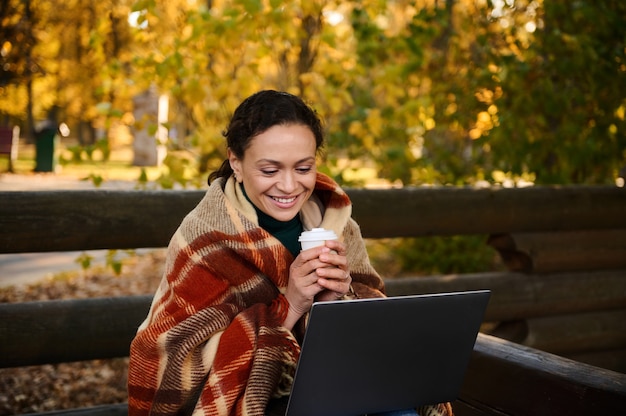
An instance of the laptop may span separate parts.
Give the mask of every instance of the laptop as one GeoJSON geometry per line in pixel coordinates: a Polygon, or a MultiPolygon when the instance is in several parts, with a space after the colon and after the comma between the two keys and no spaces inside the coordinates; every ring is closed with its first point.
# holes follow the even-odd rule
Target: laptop
{"type": "Polygon", "coordinates": [[[461,292],[313,303],[287,408],[286,416],[350,416],[385,411],[415,408],[422,405],[453,401],[457,398],[490,295],[490,290],[461,292]]]}

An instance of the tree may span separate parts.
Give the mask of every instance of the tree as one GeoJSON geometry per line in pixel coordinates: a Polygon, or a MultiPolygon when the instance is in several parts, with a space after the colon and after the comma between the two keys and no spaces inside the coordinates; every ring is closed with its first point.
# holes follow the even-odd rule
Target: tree
{"type": "Polygon", "coordinates": [[[424,1],[414,4],[394,2],[378,9],[367,8],[367,2],[353,8],[352,19],[363,76],[356,79],[352,93],[358,104],[344,121],[343,143],[355,157],[359,151],[377,161],[380,176],[403,183],[463,184],[482,179],[498,182],[505,175],[534,177],[538,183],[612,183],[624,161],[625,136],[623,95],[626,69],[624,64],[625,8],[622,2],[612,1],[545,4],[540,1],[502,1],[489,3],[460,0],[424,1]]]}
{"type": "Polygon", "coordinates": [[[48,61],[50,76],[48,87],[56,91],[54,105],[60,108],[64,117],[75,126],[80,144],[94,144],[97,128],[104,131],[108,128],[107,119],[112,116],[118,116],[132,109],[130,99],[135,91],[128,83],[130,34],[128,19],[130,8],[122,2],[110,0],[72,0],[59,4],[55,2],[48,15],[50,26],[55,29],[46,33],[49,47],[55,47],[55,53],[48,61]]]}
{"type": "Polygon", "coordinates": [[[125,50],[130,40],[127,19],[129,8],[123,2],[115,1],[73,0],[60,3],[52,0],[30,0],[22,2],[12,1],[3,3],[2,12],[4,37],[3,50],[4,67],[11,70],[3,72],[3,84],[0,99],[0,112],[20,118],[44,119],[53,108],[69,124],[77,127],[79,141],[93,144],[96,128],[106,128],[105,120],[117,104],[124,110],[124,103],[129,103],[128,88],[118,88],[128,81],[127,74],[120,75],[121,71],[129,69],[123,64],[125,50]]]}
{"type": "Polygon", "coordinates": [[[10,116],[27,118],[25,133],[29,138],[33,129],[32,106],[31,108],[32,83],[35,76],[41,74],[42,70],[37,58],[33,53],[36,43],[33,28],[35,21],[32,11],[30,0],[22,1],[11,0],[2,2],[0,6],[0,31],[2,42],[0,47],[0,96],[6,99],[0,99],[0,110],[8,119],[10,116]],[[15,106],[14,102],[26,104],[15,106]],[[18,88],[19,84],[25,88],[18,88]]]}
{"type": "Polygon", "coordinates": [[[496,100],[500,116],[499,125],[486,140],[491,148],[490,163],[503,170],[536,172],[538,183],[614,183],[618,170],[625,164],[626,126],[624,118],[626,82],[626,51],[623,44],[626,39],[626,3],[610,0],[573,2],[516,2],[516,7],[504,10],[502,17],[493,22],[501,27],[498,20],[505,19],[511,23],[503,32],[502,38],[513,37],[516,42],[501,41],[502,47],[490,49],[497,68],[493,71],[504,93],[496,100]],[[525,42],[520,34],[525,26],[531,29],[525,42]]]}
{"type": "Polygon", "coordinates": [[[207,7],[192,7],[186,2],[136,2],[135,11],[141,14],[147,28],[137,31],[137,57],[134,64],[141,69],[144,88],[151,82],[168,92],[192,120],[194,127],[186,141],[189,146],[197,146],[202,154],[202,170],[212,170],[226,156],[221,133],[231,113],[242,99],[261,88],[275,88],[301,94],[313,103],[330,120],[350,103],[350,96],[340,90],[343,81],[342,60],[346,59],[335,45],[336,39],[323,24],[323,2],[300,1],[267,4],[253,1],[218,2],[207,7]]]}
{"type": "Polygon", "coordinates": [[[2,45],[4,63],[8,65],[0,95],[0,112],[21,118],[28,112],[40,118],[48,109],[59,106],[62,116],[84,127],[82,141],[89,144],[96,128],[104,130],[131,110],[132,96],[153,87],[171,96],[172,118],[167,127],[175,127],[180,136],[171,150],[185,149],[197,158],[201,172],[214,169],[225,156],[221,132],[234,108],[243,98],[262,88],[285,89],[310,101],[326,121],[328,152],[322,168],[342,183],[359,185],[373,179],[404,185],[437,184],[459,185],[529,178],[539,183],[612,183],[625,160],[626,66],[624,52],[626,6],[619,0],[584,0],[565,4],[538,0],[393,0],[332,1],[220,0],[202,2],[150,0],[70,0],[61,4],[47,0],[11,1],[3,3],[3,30],[9,40],[2,45]],[[32,35],[19,37],[17,27],[28,27],[32,35]],[[127,23],[130,14],[137,19],[132,27],[127,23]],[[27,100],[29,90],[36,99],[27,100]]]}

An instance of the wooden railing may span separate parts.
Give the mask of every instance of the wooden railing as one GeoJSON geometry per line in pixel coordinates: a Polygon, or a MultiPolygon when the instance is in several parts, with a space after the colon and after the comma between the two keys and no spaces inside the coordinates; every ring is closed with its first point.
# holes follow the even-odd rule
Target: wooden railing
{"type": "MultiPolygon", "coordinates": [[[[472,189],[446,188],[374,190],[348,189],[354,204],[354,215],[366,238],[475,234],[485,235],[512,271],[408,278],[385,280],[389,296],[490,288],[492,295],[485,319],[490,330],[479,334],[460,397],[455,404],[456,415],[600,414],[626,408],[626,318],[626,190],[612,187],[539,187],[520,189],[472,189]],[[545,253],[560,260],[546,263],[545,253]],[[587,262],[580,259],[589,252],[595,253],[587,262]],[[570,345],[582,345],[580,350],[572,350],[570,345]]],[[[164,247],[186,213],[200,200],[204,191],[93,191],[0,192],[0,253],[9,253],[164,247]]],[[[150,296],[124,297],[0,304],[0,368],[126,356],[136,328],[148,311],[150,296]]],[[[106,414],[125,414],[124,404],[77,410],[73,413],[106,414]]]]}

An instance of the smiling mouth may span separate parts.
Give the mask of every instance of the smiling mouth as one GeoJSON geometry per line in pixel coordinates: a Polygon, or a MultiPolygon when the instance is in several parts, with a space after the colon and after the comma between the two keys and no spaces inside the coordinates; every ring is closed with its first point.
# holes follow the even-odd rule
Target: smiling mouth
{"type": "Polygon", "coordinates": [[[291,197],[287,198],[281,197],[276,197],[272,196],[271,198],[279,203],[284,204],[289,204],[295,201],[297,197],[291,197]]]}

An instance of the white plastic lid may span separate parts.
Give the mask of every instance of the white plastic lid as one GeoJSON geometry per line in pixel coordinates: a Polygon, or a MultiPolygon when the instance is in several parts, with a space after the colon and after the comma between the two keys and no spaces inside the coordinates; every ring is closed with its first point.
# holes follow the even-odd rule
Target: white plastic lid
{"type": "Polygon", "coordinates": [[[326,230],[322,228],[314,228],[309,231],[304,231],[299,237],[298,241],[302,242],[303,241],[316,241],[337,240],[337,235],[331,230],[326,230]]]}

